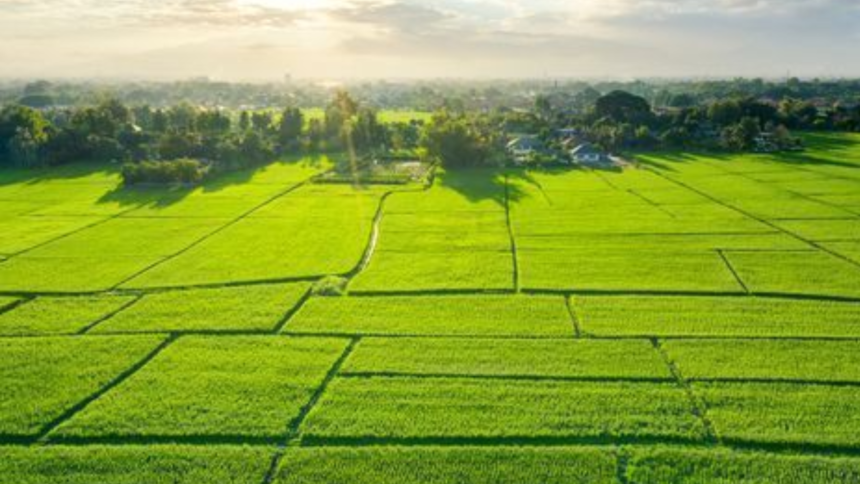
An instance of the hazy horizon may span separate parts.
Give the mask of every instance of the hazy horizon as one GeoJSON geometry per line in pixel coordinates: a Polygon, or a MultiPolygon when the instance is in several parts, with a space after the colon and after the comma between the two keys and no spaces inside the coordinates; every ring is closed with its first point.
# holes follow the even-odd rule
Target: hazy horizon
{"type": "Polygon", "coordinates": [[[0,79],[46,78],[171,80],[202,76],[228,81],[276,81],[287,75],[303,79],[526,79],[559,78],[578,79],[782,77],[860,77],[856,45],[860,38],[860,3],[849,0],[445,0],[421,2],[401,0],[163,0],[155,7],[143,0],[43,0],[0,0],[0,79]]]}

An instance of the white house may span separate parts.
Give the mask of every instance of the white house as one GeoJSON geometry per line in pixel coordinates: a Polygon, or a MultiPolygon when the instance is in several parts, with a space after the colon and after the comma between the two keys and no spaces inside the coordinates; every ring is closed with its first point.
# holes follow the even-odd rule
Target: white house
{"type": "Polygon", "coordinates": [[[571,160],[575,163],[583,166],[594,167],[605,167],[612,166],[613,162],[609,156],[591,143],[583,143],[570,150],[569,153],[571,160]]]}
{"type": "Polygon", "coordinates": [[[508,143],[506,148],[508,153],[515,161],[520,162],[525,160],[534,155],[545,151],[545,146],[536,136],[523,136],[515,138],[508,143]]]}

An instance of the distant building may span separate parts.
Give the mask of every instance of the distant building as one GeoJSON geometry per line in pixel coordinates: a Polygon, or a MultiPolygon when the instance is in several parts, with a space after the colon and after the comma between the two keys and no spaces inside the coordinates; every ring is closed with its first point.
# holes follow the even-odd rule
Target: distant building
{"type": "Polygon", "coordinates": [[[555,136],[560,139],[567,139],[579,137],[581,133],[579,129],[573,128],[563,128],[555,130],[555,136]]]}
{"type": "Polygon", "coordinates": [[[772,133],[760,133],[753,141],[753,151],[759,153],[773,153],[779,151],[779,147],[776,139],[772,133]]]}
{"type": "Polygon", "coordinates": [[[608,167],[614,164],[612,160],[607,154],[591,143],[583,143],[570,150],[569,153],[571,160],[575,163],[583,166],[592,167],[608,167]]]}
{"type": "Polygon", "coordinates": [[[535,155],[546,151],[546,148],[543,142],[535,136],[522,136],[513,139],[507,144],[506,148],[509,155],[517,162],[522,162],[535,155]]]}

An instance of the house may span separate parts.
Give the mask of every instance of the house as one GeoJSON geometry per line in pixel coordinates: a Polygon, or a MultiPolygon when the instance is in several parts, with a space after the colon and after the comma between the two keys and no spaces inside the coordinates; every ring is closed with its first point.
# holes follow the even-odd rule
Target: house
{"type": "Polygon", "coordinates": [[[517,162],[522,162],[535,155],[547,151],[542,141],[535,136],[522,136],[513,139],[508,143],[506,148],[509,155],[517,162]]]}
{"type": "Polygon", "coordinates": [[[556,129],[554,134],[556,138],[561,139],[569,139],[579,137],[581,133],[579,129],[573,128],[562,128],[560,129],[556,129]]]}
{"type": "Polygon", "coordinates": [[[779,151],[779,146],[775,137],[772,133],[762,133],[753,139],[753,151],[757,153],[773,153],[779,151]]]}
{"type": "Polygon", "coordinates": [[[583,166],[592,167],[608,167],[614,164],[611,158],[605,153],[597,147],[590,143],[583,143],[570,150],[569,153],[571,160],[575,163],[583,166]]]}

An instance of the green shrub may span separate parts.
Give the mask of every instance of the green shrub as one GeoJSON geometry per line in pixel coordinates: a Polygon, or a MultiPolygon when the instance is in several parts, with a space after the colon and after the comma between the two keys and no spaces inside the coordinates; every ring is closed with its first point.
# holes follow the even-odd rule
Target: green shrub
{"type": "Polygon", "coordinates": [[[124,165],[122,169],[122,177],[126,185],[147,184],[172,184],[176,183],[191,184],[200,182],[208,170],[207,166],[198,160],[184,158],[168,161],[146,161],[138,163],[129,163],[124,165]]]}
{"type": "Polygon", "coordinates": [[[315,284],[312,290],[314,295],[321,296],[342,296],[346,291],[346,287],[348,283],[348,280],[342,277],[336,276],[326,276],[315,284]]]}

